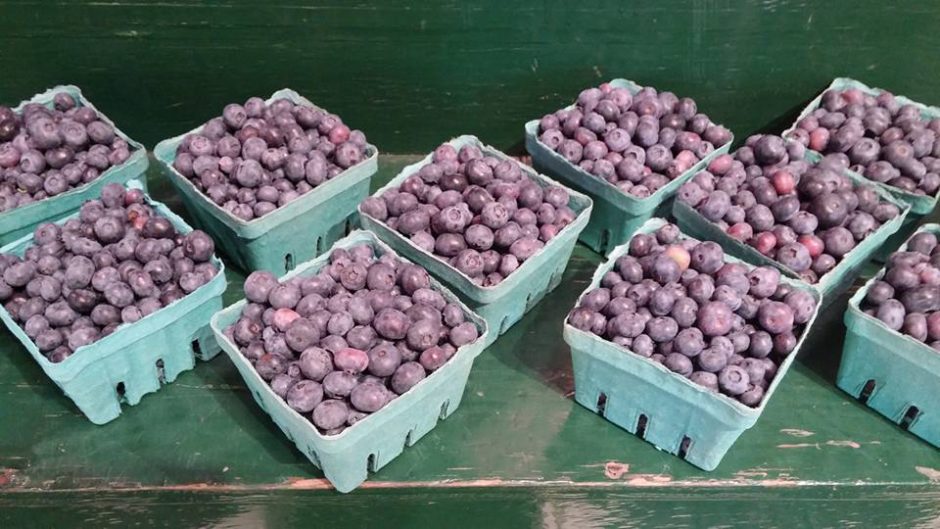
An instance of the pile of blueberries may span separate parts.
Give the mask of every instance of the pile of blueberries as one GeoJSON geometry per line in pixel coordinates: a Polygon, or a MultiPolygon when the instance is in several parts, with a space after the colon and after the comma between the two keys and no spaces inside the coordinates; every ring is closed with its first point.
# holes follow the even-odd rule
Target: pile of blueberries
{"type": "Polygon", "coordinates": [[[889,92],[882,92],[874,96],[855,88],[843,90],[831,89],[823,93],[820,107],[800,120],[788,137],[818,152],[838,154],[852,170],[874,181],[887,184],[911,193],[922,195],[935,195],[940,188],[940,118],[925,119],[916,105],[902,104],[889,92]]]}
{"type": "Polygon", "coordinates": [[[116,135],[114,128],[100,117],[93,108],[78,105],[75,99],[66,92],[55,93],[53,109],[37,103],[26,104],[19,115],[8,107],[0,106],[0,212],[7,211],[50,197],[56,196],[92,181],[111,167],[121,165],[130,157],[131,148],[127,142],[116,135]]]}
{"type": "Polygon", "coordinates": [[[362,212],[398,231],[421,248],[438,256],[482,286],[497,285],[535,254],[578,216],[569,206],[569,193],[560,186],[542,187],[528,176],[517,161],[484,154],[477,146],[465,145],[459,151],[449,144],[443,144],[434,151],[431,161],[397,187],[386,190],[381,195],[367,198],[359,207],[362,212]]]}
{"type": "Polygon", "coordinates": [[[560,110],[542,117],[539,123],[539,141],[585,171],[609,182],[625,193],[640,198],[646,198],[685,172],[715,149],[731,141],[732,133],[724,127],[713,123],[707,115],[699,113],[695,101],[690,98],[679,98],[671,92],[657,92],[653,87],[645,87],[633,96],[629,90],[604,83],[598,87],[586,89],[579,94],[574,108],[560,110]]]}
{"type": "Polygon", "coordinates": [[[906,251],[898,251],[890,256],[884,275],[871,285],[862,304],[862,311],[880,320],[893,330],[901,332],[940,351],[940,248],[937,236],[929,232],[919,232],[908,241],[906,251]]]}
{"type": "Polygon", "coordinates": [[[780,281],[780,272],[772,267],[752,267],[726,262],[721,246],[713,242],[701,242],[682,236],[674,224],[665,224],[652,234],[637,234],[630,240],[628,253],[617,259],[613,268],[603,276],[600,286],[586,293],[568,317],[569,324],[615,343],[636,354],[650,359],[710,390],[720,392],[748,406],[757,407],[781,364],[793,351],[816,309],[816,300],[808,291],[794,288],[780,281]]]}
{"type": "Polygon", "coordinates": [[[78,216],[61,224],[45,223],[36,228],[32,244],[22,258],[12,254],[0,254],[0,298],[5,308],[51,362],[62,362],[81,347],[92,343],[118,330],[121,324],[135,322],[186,296],[211,280],[219,272],[211,260],[214,250],[213,240],[200,230],[181,235],[168,219],[156,213],[139,189],[126,189],[118,184],[107,184],[99,199],[87,201],[81,208],[78,216]]]}
{"type": "Polygon", "coordinates": [[[239,219],[246,221],[261,217],[290,202],[360,162],[366,157],[367,142],[364,134],[345,125],[340,117],[313,106],[297,104],[286,98],[277,99],[269,105],[260,97],[252,97],[243,104],[230,104],[224,107],[222,116],[209,120],[198,133],[187,135],[179,145],[173,167],[211,200],[239,219]]]}
{"type": "Polygon", "coordinates": [[[879,229],[881,225],[901,214],[897,206],[881,198],[871,186],[857,185],[845,174],[847,160],[838,155],[828,155],[815,165],[804,159],[805,146],[774,135],[754,135],[732,155],[721,155],[712,160],[705,171],[700,172],[679,188],[678,199],[696,209],[705,219],[716,224],[734,239],[750,245],[761,253],[799,274],[806,282],[815,283],[833,268],[861,241],[879,229]]]}
{"type": "Polygon", "coordinates": [[[260,375],[291,408],[307,417],[324,435],[335,435],[382,408],[393,399],[409,390],[452,358],[459,348],[478,339],[478,330],[459,306],[449,302],[432,285],[425,269],[387,254],[376,257],[370,245],[359,245],[346,249],[334,249],[329,264],[316,274],[280,282],[269,272],[255,271],[245,280],[244,291],[248,303],[237,322],[225,331],[260,375]]]}

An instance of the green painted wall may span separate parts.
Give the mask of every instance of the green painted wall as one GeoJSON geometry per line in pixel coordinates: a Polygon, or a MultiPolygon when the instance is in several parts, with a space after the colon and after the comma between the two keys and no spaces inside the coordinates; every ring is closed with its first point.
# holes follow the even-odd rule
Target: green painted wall
{"type": "Polygon", "coordinates": [[[784,0],[682,0],[587,2],[467,1],[463,2],[351,1],[168,0],[164,2],[64,0],[53,4],[36,0],[1,0],[0,13],[0,102],[17,102],[54,83],[76,83],[128,133],[149,145],[216,115],[225,103],[291,86],[363,129],[384,152],[424,152],[450,136],[470,132],[504,149],[518,144],[524,121],[561,106],[585,86],[619,75],[699,99],[701,108],[742,135],[770,126],[777,129],[834,76],[849,75],[925,102],[940,104],[940,6],[934,2],[880,2],[865,0],[792,1],[784,0]]]}

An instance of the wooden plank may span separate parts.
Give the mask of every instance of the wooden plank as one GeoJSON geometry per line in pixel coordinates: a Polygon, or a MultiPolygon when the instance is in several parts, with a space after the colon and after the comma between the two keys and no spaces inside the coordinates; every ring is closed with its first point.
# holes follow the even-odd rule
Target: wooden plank
{"type": "Polygon", "coordinates": [[[778,129],[834,77],[848,75],[939,105],[940,81],[935,74],[940,66],[940,13],[933,4],[838,0],[808,3],[800,0],[601,2],[583,5],[482,0],[423,4],[399,0],[376,2],[260,2],[249,0],[166,2],[63,0],[52,6],[37,0],[1,0],[0,5],[0,101],[17,102],[53,84],[76,83],[129,134],[149,145],[189,129],[219,112],[225,103],[289,86],[343,116],[350,124],[363,129],[383,152],[425,152],[444,139],[463,133],[475,133],[502,149],[519,144],[523,123],[572,100],[581,88],[618,75],[697,98],[701,108],[742,136],[769,125],[778,129]]]}
{"type": "Polygon", "coordinates": [[[736,529],[809,527],[818,528],[875,527],[890,529],[935,529],[940,521],[940,497],[932,490],[883,487],[866,488],[864,496],[852,490],[824,488],[769,490],[760,487],[731,491],[710,489],[641,491],[572,489],[546,491],[518,488],[462,490],[364,490],[348,495],[311,496],[307,491],[259,492],[238,493],[174,491],[127,493],[102,492],[49,494],[35,493],[0,495],[0,525],[7,527],[125,526],[254,528],[311,527],[448,527],[457,529],[486,527],[501,528],[669,528],[700,527],[736,529]]]}
{"type": "MultiPolygon", "coordinates": [[[[813,333],[805,351],[755,427],[743,435],[717,471],[706,473],[656,449],[573,403],[569,351],[561,338],[561,322],[601,258],[578,246],[561,286],[476,361],[461,409],[430,434],[374,476],[364,488],[486,489],[490,488],[655,490],[741,490],[754,487],[773,489],[851,487],[909,487],[940,491],[940,454],[841,393],[833,384],[841,346],[841,310],[829,311],[813,333]]],[[[202,491],[224,493],[304,489],[313,494],[330,493],[322,477],[254,404],[235,370],[224,356],[185,374],[107,426],[97,428],[86,421],[5,331],[0,342],[0,425],[0,468],[7,469],[0,488],[4,493],[39,491],[202,491]]],[[[414,157],[382,157],[378,186],[414,157]]],[[[151,178],[157,197],[179,206],[162,179],[151,178]]],[[[226,302],[237,300],[242,277],[232,273],[226,302]]]]}

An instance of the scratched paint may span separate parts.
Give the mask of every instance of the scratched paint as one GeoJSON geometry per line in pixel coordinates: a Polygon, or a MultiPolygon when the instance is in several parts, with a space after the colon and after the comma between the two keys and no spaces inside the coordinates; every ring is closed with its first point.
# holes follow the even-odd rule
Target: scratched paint
{"type": "Polygon", "coordinates": [[[861,448],[861,444],[857,442],[849,440],[829,440],[822,443],[806,443],[784,444],[778,444],[777,448],[789,449],[810,448],[820,449],[824,446],[840,447],[844,447],[856,449],[861,448]]]}
{"type": "Polygon", "coordinates": [[[920,466],[915,466],[915,470],[919,473],[925,476],[932,482],[940,482],[940,470],[928,467],[920,466]]]}
{"type": "Polygon", "coordinates": [[[611,479],[615,480],[619,479],[628,472],[630,468],[628,464],[619,463],[619,462],[612,461],[605,464],[604,472],[605,476],[611,479]]]}
{"type": "Polygon", "coordinates": [[[781,433],[795,437],[808,437],[814,435],[814,432],[809,431],[801,429],[791,428],[785,428],[780,430],[781,433]]]}

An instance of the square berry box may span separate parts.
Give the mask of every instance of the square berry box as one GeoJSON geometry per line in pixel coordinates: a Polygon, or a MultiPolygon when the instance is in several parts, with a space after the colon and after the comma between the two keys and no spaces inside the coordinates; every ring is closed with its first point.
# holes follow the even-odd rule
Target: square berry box
{"type": "MultiPolygon", "coordinates": [[[[596,252],[606,255],[610,249],[624,242],[645,222],[653,216],[667,216],[674,196],[680,185],[706,166],[715,157],[728,151],[734,138],[729,134],[729,139],[721,145],[714,145],[714,150],[706,154],[690,167],[645,198],[633,195],[623,191],[609,181],[599,177],[574,164],[540,140],[540,120],[536,119],[525,123],[525,147],[532,157],[534,167],[545,174],[557,179],[566,185],[587,195],[594,201],[594,209],[587,227],[581,233],[580,240],[596,252]]],[[[622,79],[614,79],[607,83],[610,87],[625,89],[635,96],[643,88],[633,81],[622,79]]],[[[562,110],[572,110],[577,105],[573,104],[562,110]]]]}
{"type": "MultiPolygon", "coordinates": [[[[850,250],[831,263],[830,269],[817,276],[811,267],[801,271],[759,250],[757,237],[752,237],[745,241],[730,234],[734,226],[723,227],[708,218],[699,210],[707,200],[694,207],[684,197],[685,186],[679,192],[679,196],[673,204],[673,215],[680,228],[685,232],[701,240],[711,240],[717,242],[731,255],[755,265],[770,265],[779,269],[789,277],[805,281],[820,292],[825,306],[831,303],[850,287],[865,264],[890,238],[902,225],[911,208],[885,190],[852,171],[842,170],[842,174],[853,186],[855,191],[866,189],[871,198],[892,208],[894,215],[875,226],[874,230],[855,241],[852,234],[848,235],[854,242],[850,250]],[[807,279],[806,273],[813,274],[811,279],[807,279]]],[[[821,163],[821,156],[811,151],[806,151],[799,163],[807,164],[807,172],[816,168],[821,163]]],[[[774,248],[778,256],[785,246],[801,249],[808,244],[794,235],[794,241],[784,246],[779,239],[774,248]]],[[[821,245],[825,231],[821,225],[802,235],[821,245]]],[[[803,203],[811,202],[802,193],[794,191],[790,196],[781,195],[782,198],[797,198],[803,203]]],[[[797,214],[807,214],[809,210],[801,209],[797,214]]],[[[696,175],[687,185],[695,185],[696,175]]],[[[774,220],[775,225],[791,225],[774,220]]],[[[843,226],[838,226],[843,233],[848,233],[843,226]]],[[[787,145],[799,147],[791,141],[787,145]]],[[[737,151],[729,156],[738,156],[737,151]]],[[[778,140],[782,138],[767,135],[778,140]]],[[[798,183],[794,189],[801,189],[798,183]]],[[[826,250],[824,245],[819,251],[826,250]]]]}
{"type": "MultiPolygon", "coordinates": [[[[211,327],[219,344],[235,365],[248,387],[253,398],[308,460],[323,471],[327,479],[341,492],[350,492],[362,484],[371,472],[379,470],[428,433],[442,420],[451,415],[460,405],[474,359],[483,351],[490,331],[485,321],[473,312],[445,287],[430,277],[430,288],[439,292],[448,303],[456,304],[479,331],[476,339],[459,347],[449,360],[411,388],[378,410],[335,435],[325,435],[306,417],[289,406],[259,374],[252,362],[241,353],[237,344],[225,332],[240,319],[247,302],[244,298],[212,316],[211,327]]],[[[356,230],[335,243],[329,250],[368,245],[377,257],[387,254],[398,257],[394,251],[383,243],[371,232],[356,230]]],[[[282,281],[314,275],[330,264],[330,250],[321,256],[301,264],[279,279],[282,281]]]]}
{"type": "Polygon", "coordinates": [[[19,115],[28,104],[39,104],[52,109],[56,94],[67,94],[81,107],[86,107],[95,111],[98,119],[111,126],[116,137],[125,141],[130,148],[130,156],[120,164],[109,167],[96,178],[57,195],[24,205],[0,214],[0,244],[8,244],[32,233],[35,227],[45,222],[51,222],[77,211],[85,201],[97,197],[104,186],[110,183],[126,184],[132,180],[137,180],[137,184],[146,190],[146,179],[142,178],[148,167],[149,163],[145,147],[127,136],[91,103],[84,96],[78,86],[64,85],[51,88],[22,103],[13,110],[19,115]]]}
{"type": "MultiPolygon", "coordinates": [[[[218,271],[212,279],[184,297],[132,323],[121,324],[112,334],[79,348],[69,357],[58,363],[50,361],[4,307],[0,306],[0,317],[9,330],[24,346],[51,380],[56,383],[90,421],[100,425],[116,419],[122,412],[122,404],[137,405],[146,394],[158,391],[163,384],[172,382],[183,372],[194,368],[196,359],[209,361],[220,352],[208,325],[211,315],[222,308],[222,296],[226,286],[225,269],[222,261],[213,255],[210,261],[218,271]]],[[[167,218],[181,235],[194,230],[164,205],[145,196],[146,202],[162,217],[167,218]]],[[[0,253],[10,253],[21,256],[34,244],[31,234],[1,248],[0,253]]],[[[130,181],[128,189],[142,189],[136,181],[130,181]]],[[[76,213],[55,223],[60,224],[77,217],[76,213]]]]}
{"type": "MultiPolygon", "coordinates": [[[[224,254],[242,271],[266,270],[278,275],[290,270],[297,264],[315,257],[348,232],[357,204],[368,195],[370,180],[377,170],[378,149],[372,145],[367,145],[364,159],[295,199],[262,216],[246,221],[236,216],[214,202],[174,167],[178,148],[188,135],[198,133],[201,126],[182,135],[161,141],[154,149],[154,154],[163,171],[179,193],[196,226],[210,234],[224,254]]],[[[283,89],[276,92],[265,102],[269,104],[284,97],[297,105],[316,106],[293,90],[283,89]]]]}
{"type": "MultiPolygon", "coordinates": [[[[567,205],[574,218],[556,232],[543,246],[518,264],[517,268],[496,284],[481,284],[442,258],[390,226],[385,220],[380,220],[368,212],[364,202],[359,208],[362,226],[376,233],[382,240],[404,256],[425,268],[438,279],[456,291],[472,310],[484,318],[491,330],[488,340],[493,341],[518,321],[549,292],[558,286],[579,235],[588,223],[593,207],[592,200],[586,196],[566,188],[490,146],[484,145],[475,136],[463,135],[444,144],[456,150],[466,147],[478,149],[484,156],[517,165],[521,173],[520,182],[533,183],[543,190],[552,187],[564,189],[570,199],[567,205]]],[[[433,153],[422,160],[405,168],[385,186],[372,195],[369,200],[380,199],[384,193],[393,192],[433,160],[433,153]]]]}
{"type": "MultiPolygon", "coordinates": [[[[851,78],[835,78],[829,86],[808,104],[791,127],[784,132],[784,137],[803,142],[816,153],[846,152],[852,162],[851,171],[891,194],[899,201],[910,206],[910,213],[901,227],[878,254],[879,258],[885,256],[903,243],[916,229],[918,222],[934,210],[940,197],[940,187],[931,193],[917,188],[902,188],[889,182],[891,178],[919,176],[924,184],[923,175],[933,173],[933,183],[926,184],[928,189],[940,184],[940,127],[940,107],[926,105],[902,96],[895,96],[884,89],[872,87],[851,78]],[[833,113],[826,112],[828,93],[843,94],[847,92],[853,96],[867,99],[866,105],[882,106],[887,111],[887,104],[895,114],[867,115],[862,119],[864,136],[852,137],[850,133],[836,138],[847,145],[834,145],[841,118],[832,121],[833,113]],[[898,122],[900,107],[909,107],[911,116],[923,122],[926,135],[933,137],[933,147],[925,146],[926,152],[908,159],[928,162],[921,167],[927,172],[922,174],[919,168],[901,171],[897,164],[904,165],[905,160],[895,152],[889,154],[884,139],[901,138],[911,146],[916,139],[905,128],[894,126],[891,120],[898,122]],[[815,126],[815,131],[806,130],[815,126]]],[[[843,95],[838,105],[847,105],[848,101],[843,95]]],[[[904,183],[917,184],[916,180],[904,183]]],[[[845,117],[845,112],[835,112],[845,117]]]]}
{"type": "MultiPolygon", "coordinates": [[[[610,335],[608,323],[618,318],[606,319],[604,329],[583,329],[583,322],[574,322],[576,310],[564,321],[564,339],[570,345],[575,382],[575,401],[620,427],[704,470],[714,470],[742,432],[754,425],[795,359],[819,312],[819,293],[796,280],[777,273],[779,284],[793,291],[801,291],[804,300],[812,299],[815,303],[811,313],[804,311],[799,336],[790,333],[786,352],[779,356],[769,383],[762,378],[760,391],[733,391],[739,397],[733,398],[718,390],[723,378],[715,374],[721,366],[714,363],[715,355],[723,355],[713,337],[711,346],[704,350],[684,351],[677,343],[680,335],[675,327],[669,331],[674,335],[672,353],[657,359],[650,339],[645,340],[645,351],[640,352],[640,339],[634,336],[629,343],[618,339],[618,344],[598,334],[610,335]],[[674,354],[686,364],[686,373],[681,374],[672,362],[674,354]],[[699,356],[711,355],[707,363],[699,356]]],[[[617,261],[631,253],[630,241],[612,250],[606,262],[599,266],[576,306],[580,309],[585,307],[588,294],[607,282],[610,272],[619,275],[624,273],[617,261]]],[[[770,335],[765,332],[760,344],[750,338],[745,352],[760,362],[778,354],[776,340],[770,353],[770,335]]],[[[699,327],[681,327],[686,333],[721,337],[721,332],[705,328],[701,305],[686,323],[693,322],[699,327]]],[[[659,217],[645,222],[634,236],[653,234],[668,223],[659,217]]],[[[715,246],[725,263],[752,271],[756,268],[723,253],[715,246]]],[[[619,331],[648,338],[656,333],[647,320],[645,330],[619,331]]],[[[697,241],[679,232],[675,243],[697,241]]],[[[725,306],[716,289],[711,303],[725,306]]],[[[631,305],[634,298],[628,290],[626,304],[631,305]]],[[[726,355],[723,361],[729,369],[733,365],[726,355]]],[[[626,308],[619,314],[636,315],[626,308]]],[[[652,340],[665,340],[663,336],[656,335],[652,340]]],[[[634,282],[634,286],[640,287],[642,282],[634,282]]]]}
{"type": "MultiPolygon", "coordinates": [[[[847,331],[836,384],[843,390],[909,432],[940,448],[940,416],[937,412],[937,390],[940,386],[940,352],[926,343],[892,329],[886,323],[863,311],[862,304],[875,284],[884,279],[887,270],[883,269],[851,297],[844,319],[847,331]]],[[[928,224],[921,227],[914,235],[924,233],[940,236],[940,224],[928,224]]],[[[909,251],[910,239],[899,251],[909,251]]]]}

